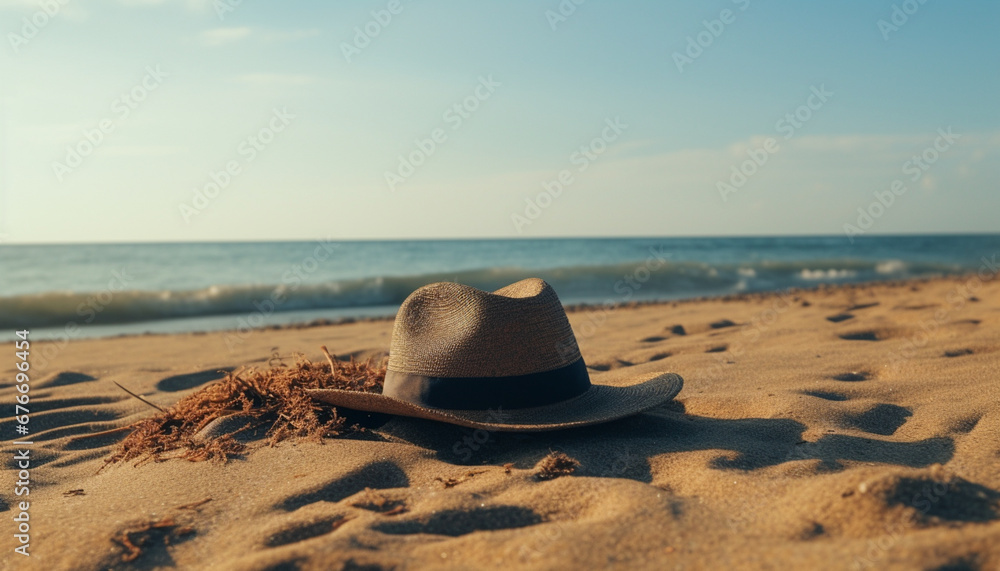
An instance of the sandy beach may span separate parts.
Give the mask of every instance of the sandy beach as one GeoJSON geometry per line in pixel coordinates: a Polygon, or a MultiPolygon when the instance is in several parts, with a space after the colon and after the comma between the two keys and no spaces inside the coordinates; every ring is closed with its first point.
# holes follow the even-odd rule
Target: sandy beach
{"type": "Polygon", "coordinates": [[[6,43],[0,64],[0,571],[282,571],[543,570],[1000,571],[1000,115],[997,108],[998,0],[862,2],[490,2],[328,2],[0,0],[6,43]]]}
{"type": "MultiPolygon", "coordinates": [[[[627,419],[593,427],[534,434],[490,433],[401,417],[348,438],[251,444],[247,452],[227,462],[181,460],[103,465],[126,432],[89,437],[154,415],[156,410],[119,390],[115,381],[163,409],[239,367],[267,368],[272,355],[322,361],[321,344],[340,358],[382,356],[388,350],[392,320],[255,331],[235,339],[232,332],[135,336],[73,341],[31,370],[29,446],[13,446],[15,346],[3,344],[2,428],[5,478],[0,503],[9,530],[28,500],[30,558],[14,553],[18,539],[3,533],[4,569],[444,569],[574,569],[614,567],[632,569],[863,569],[1000,570],[1000,281],[987,276],[856,286],[624,307],[574,309],[569,316],[586,362],[594,373],[631,366],[637,371],[674,371],[685,378],[684,388],[672,404],[627,419]],[[564,453],[579,465],[548,477],[538,464],[552,453],[564,453]],[[29,449],[30,495],[16,496],[17,456],[29,449]]],[[[42,355],[47,343],[36,342],[30,351],[42,355]]]]}

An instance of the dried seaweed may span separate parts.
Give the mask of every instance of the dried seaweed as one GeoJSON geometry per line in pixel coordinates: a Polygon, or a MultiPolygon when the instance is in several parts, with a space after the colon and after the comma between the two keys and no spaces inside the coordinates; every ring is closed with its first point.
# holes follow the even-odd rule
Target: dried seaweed
{"type": "Polygon", "coordinates": [[[175,507],[174,509],[181,510],[198,510],[202,506],[213,500],[213,498],[209,497],[202,500],[195,502],[190,503],[175,507]]]}
{"type": "Polygon", "coordinates": [[[329,355],[323,347],[328,363],[312,362],[300,355],[293,365],[280,364],[265,370],[250,368],[227,373],[225,378],[184,398],[162,413],[132,424],[130,433],[117,447],[104,465],[137,459],[136,465],[149,461],[160,461],[174,456],[193,461],[217,459],[226,460],[245,450],[245,445],[229,434],[213,438],[201,438],[197,434],[215,420],[238,413],[248,421],[238,432],[253,432],[266,427],[266,442],[271,445],[292,438],[320,441],[324,438],[348,434],[356,430],[333,407],[316,403],[305,390],[327,388],[381,393],[386,369],[386,360],[341,361],[329,355]]]}
{"type": "Polygon", "coordinates": [[[435,480],[441,482],[445,488],[451,488],[472,478],[477,475],[485,472],[485,470],[479,470],[477,471],[469,471],[458,478],[444,477],[436,477],[435,480]]]}
{"type": "Polygon", "coordinates": [[[536,465],[535,479],[539,480],[551,480],[563,476],[572,474],[579,467],[580,463],[576,460],[561,452],[551,452],[536,465]]]}

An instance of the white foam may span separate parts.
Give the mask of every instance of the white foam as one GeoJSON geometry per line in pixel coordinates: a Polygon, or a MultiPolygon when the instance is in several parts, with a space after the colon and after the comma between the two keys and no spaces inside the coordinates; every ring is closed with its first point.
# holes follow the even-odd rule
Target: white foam
{"type": "Polygon", "coordinates": [[[906,270],[907,266],[902,260],[894,259],[878,263],[875,268],[877,273],[882,274],[891,274],[900,273],[906,270]]]}
{"type": "Polygon", "coordinates": [[[842,279],[856,276],[856,271],[845,269],[837,269],[833,268],[827,269],[811,269],[805,268],[800,271],[799,276],[802,279],[811,281],[829,279],[842,279]]]}

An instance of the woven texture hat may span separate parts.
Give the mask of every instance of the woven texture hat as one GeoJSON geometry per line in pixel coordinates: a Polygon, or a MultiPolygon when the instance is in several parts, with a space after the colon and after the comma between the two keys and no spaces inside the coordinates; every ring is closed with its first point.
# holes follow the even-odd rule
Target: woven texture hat
{"type": "Polygon", "coordinates": [[[390,350],[390,356],[382,394],[332,389],[310,389],[313,399],[345,408],[428,419],[492,431],[543,431],[596,424],[630,416],[668,402],[680,391],[683,381],[676,373],[629,373],[625,370],[597,374],[592,383],[564,310],[553,288],[543,281],[532,277],[490,293],[456,283],[433,283],[417,290],[404,301],[396,316],[390,350]]]}

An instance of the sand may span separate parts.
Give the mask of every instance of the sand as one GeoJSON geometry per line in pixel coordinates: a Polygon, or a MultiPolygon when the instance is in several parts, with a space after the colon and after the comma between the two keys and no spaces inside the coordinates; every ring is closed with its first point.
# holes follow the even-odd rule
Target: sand
{"type": "MultiPolygon", "coordinates": [[[[271,448],[259,442],[229,463],[173,460],[102,467],[123,433],[86,437],[157,413],[115,386],[116,381],[163,408],[240,366],[266,367],[272,354],[322,360],[321,344],[341,357],[382,355],[388,348],[391,320],[260,331],[235,339],[232,333],[136,336],[71,342],[32,371],[30,496],[17,498],[13,408],[14,347],[3,344],[2,427],[4,460],[2,566],[11,569],[203,568],[208,569],[571,569],[615,567],[633,569],[1000,569],[1000,281],[957,278],[570,312],[586,363],[594,370],[677,371],[686,385],[672,404],[625,420],[588,428],[533,434],[489,433],[399,417],[355,437],[317,442],[287,441],[271,448]],[[13,520],[23,499],[30,499],[30,558],[14,553],[13,520]],[[562,453],[578,463],[548,458],[562,453]]],[[[30,349],[40,355],[47,343],[37,342],[30,349]]]]}

